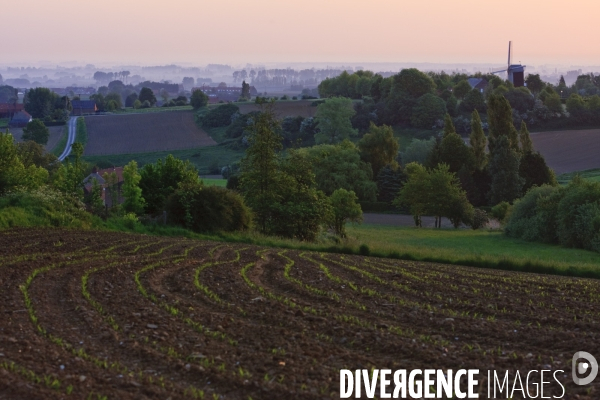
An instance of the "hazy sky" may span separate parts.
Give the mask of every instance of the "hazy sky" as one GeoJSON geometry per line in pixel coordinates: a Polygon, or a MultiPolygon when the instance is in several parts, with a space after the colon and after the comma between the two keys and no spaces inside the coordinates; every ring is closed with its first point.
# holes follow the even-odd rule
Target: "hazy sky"
{"type": "Polygon", "coordinates": [[[423,62],[494,63],[500,66],[506,64],[508,40],[513,40],[515,60],[527,64],[600,65],[600,1],[596,0],[350,0],[140,0],[21,0],[8,4],[8,0],[0,0],[4,10],[20,17],[3,18],[2,25],[7,42],[1,45],[0,64],[29,63],[44,60],[54,62],[73,61],[95,63],[167,64],[174,62],[190,62],[200,65],[211,63],[300,62],[423,62]]]}

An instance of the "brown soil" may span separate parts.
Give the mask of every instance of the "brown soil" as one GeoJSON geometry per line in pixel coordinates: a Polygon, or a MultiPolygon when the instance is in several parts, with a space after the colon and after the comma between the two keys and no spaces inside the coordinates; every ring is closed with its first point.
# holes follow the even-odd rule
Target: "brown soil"
{"type": "Polygon", "coordinates": [[[582,388],[572,385],[569,360],[577,350],[600,355],[598,333],[600,281],[331,254],[324,254],[194,240],[91,231],[14,229],[0,233],[0,398],[21,399],[42,398],[175,399],[187,397],[213,399],[339,399],[339,369],[378,368],[403,369],[428,368],[471,368],[504,370],[563,369],[560,380],[567,388],[567,399],[595,399],[600,382],[582,388]]]}
{"type": "Polygon", "coordinates": [[[176,150],[216,145],[215,141],[205,132],[197,127],[194,120],[194,113],[190,111],[175,111],[171,112],[165,112],[85,117],[88,133],[88,141],[85,151],[85,155],[123,154],[176,150]]]}
{"type": "MultiPolygon", "coordinates": [[[[275,102],[275,111],[278,117],[281,118],[288,116],[314,117],[316,113],[317,108],[310,105],[315,100],[300,100],[296,101],[292,100],[280,101],[275,102]]],[[[254,104],[243,104],[239,105],[240,113],[245,114],[254,111],[259,111],[259,107],[254,104]]]]}
{"type": "MultiPolygon", "coordinates": [[[[45,147],[50,153],[58,143],[60,139],[66,132],[66,126],[53,126],[48,128],[50,132],[49,140],[45,147]]],[[[12,134],[16,141],[18,142],[22,141],[23,128],[10,128],[9,130],[12,134]]]]}
{"type": "Polygon", "coordinates": [[[558,174],[597,168],[600,168],[600,129],[593,129],[591,130],[582,130],[556,131],[533,133],[531,135],[535,150],[539,151],[545,158],[548,165],[558,174]]]}

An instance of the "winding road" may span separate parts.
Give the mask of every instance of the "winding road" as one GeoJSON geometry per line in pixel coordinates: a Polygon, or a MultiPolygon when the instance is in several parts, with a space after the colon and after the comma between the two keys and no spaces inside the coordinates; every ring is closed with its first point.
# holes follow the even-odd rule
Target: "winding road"
{"type": "Polygon", "coordinates": [[[65,148],[61,154],[57,159],[62,162],[65,158],[69,156],[71,149],[76,137],[76,133],[77,117],[70,117],[68,124],[68,135],[66,144],[65,148]]]}

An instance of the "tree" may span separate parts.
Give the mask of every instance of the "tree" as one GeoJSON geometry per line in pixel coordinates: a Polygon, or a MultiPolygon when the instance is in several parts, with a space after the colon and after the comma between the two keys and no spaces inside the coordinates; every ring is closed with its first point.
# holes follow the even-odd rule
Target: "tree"
{"type": "Polygon", "coordinates": [[[137,93],[133,92],[126,97],[125,103],[125,107],[134,107],[135,102],[137,101],[139,102],[137,93]]]}
{"type": "Polygon", "coordinates": [[[109,105],[112,101],[113,103],[113,111],[116,109],[121,109],[122,107],[122,99],[120,94],[116,93],[108,93],[104,98],[105,104],[109,105]]]}
{"type": "Polygon", "coordinates": [[[372,181],[373,177],[371,165],[361,160],[359,149],[351,142],[347,140],[339,144],[335,145],[324,144],[306,148],[299,149],[300,154],[307,158],[315,175],[317,188],[329,196],[337,189],[341,188],[354,191],[361,201],[375,201],[377,193],[377,184],[372,181]]]}
{"type": "Polygon", "coordinates": [[[23,129],[23,134],[22,136],[23,140],[31,140],[42,145],[46,145],[48,141],[49,137],[49,130],[40,119],[34,119],[27,124],[23,129]]]}
{"type": "Polygon", "coordinates": [[[503,201],[512,202],[521,196],[524,180],[519,176],[520,160],[519,153],[513,149],[507,135],[500,135],[495,141],[494,150],[492,153],[489,166],[489,170],[491,177],[490,204],[495,205],[503,201]]]}
{"type": "Polygon", "coordinates": [[[249,146],[241,163],[240,183],[246,202],[254,212],[259,231],[264,234],[268,234],[272,229],[273,206],[280,202],[281,176],[279,169],[279,152],[282,148],[281,139],[279,132],[279,121],[275,115],[273,103],[261,103],[261,112],[249,127],[247,139],[249,146]]]}
{"type": "Polygon", "coordinates": [[[336,189],[333,193],[330,198],[332,209],[329,225],[338,236],[345,238],[346,236],[345,225],[347,221],[355,222],[358,223],[362,221],[362,210],[360,205],[357,201],[358,199],[353,191],[348,191],[344,189],[336,189]]]}
{"type": "Polygon", "coordinates": [[[415,221],[415,225],[419,227],[421,226],[421,222],[420,218],[427,213],[428,209],[427,199],[428,191],[428,171],[423,165],[416,163],[411,163],[406,165],[405,171],[406,171],[408,178],[406,182],[393,202],[398,208],[405,206],[409,207],[409,211],[413,216],[415,221]]]}
{"type": "Polygon", "coordinates": [[[46,88],[39,87],[27,91],[24,98],[24,107],[27,112],[32,115],[33,118],[43,119],[51,115],[54,110],[55,105],[59,99],[58,95],[46,88]]]}
{"type": "Polygon", "coordinates": [[[195,83],[195,79],[192,77],[184,77],[182,81],[182,84],[186,89],[189,88],[191,89],[194,85],[195,83]]]}
{"type": "Polygon", "coordinates": [[[524,182],[522,192],[526,193],[534,186],[540,186],[545,185],[556,186],[557,184],[556,178],[553,170],[548,167],[543,156],[538,152],[526,152],[521,158],[519,168],[519,174],[524,182]]]}
{"type": "Polygon", "coordinates": [[[470,143],[472,149],[473,155],[473,165],[476,170],[483,170],[487,163],[486,149],[487,143],[487,139],[484,133],[482,126],[481,120],[478,112],[475,109],[472,114],[471,126],[470,143]]]}
{"type": "Polygon", "coordinates": [[[401,167],[394,169],[388,165],[381,169],[377,177],[378,201],[390,204],[397,196],[399,191],[403,185],[407,178],[403,168],[401,167]]]}
{"type": "Polygon", "coordinates": [[[459,83],[454,86],[453,91],[454,96],[455,96],[459,99],[463,99],[472,89],[471,85],[469,84],[467,80],[461,80],[459,83]]]}
{"type": "Polygon", "coordinates": [[[528,75],[525,81],[527,88],[531,91],[536,94],[541,92],[545,85],[543,81],[541,79],[539,74],[528,74],[528,75]]]}
{"type": "Polygon", "coordinates": [[[519,148],[518,134],[513,124],[512,109],[509,102],[504,96],[492,94],[488,101],[488,108],[489,138],[490,153],[494,153],[495,142],[502,136],[507,136],[509,146],[513,151],[518,152],[519,148]]]}
{"type": "Polygon", "coordinates": [[[44,146],[31,140],[26,140],[28,141],[16,143],[16,149],[19,158],[26,168],[32,165],[46,169],[50,172],[54,172],[58,167],[58,163],[56,163],[57,158],[53,154],[46,152],[44,146]]]}
{"type": "Polygon", "coordinates": [[[352,128],[351,119],[355,112],[351,99],[346,98],[336,97],[328,99],[323,103],[318,105],[316,114],[317,126],[320,132],[315,135],[315,140],[317,144],[325,143],[334,144],[342,141],[347,138],[356,134],[356,131],[352,128]]]}
{"type": "Polygon", "coordinates": [[[314,175],[310,161],[296,150],[289,150],[287,156],[280,162],[281,179],[280,202],[273,207],[273,224],[272,233],[276,235],[306,241],[313,241],[317,238],[321,225],[327,222],[332,213],[330,201],[321,190],[317,189],[314,175]]]}
{"type": "Polygon", "coordinates": [[[534,152],[533,151],[533,144],[528,130],[525,121],[522,121],[520,130],[519,135],[521,147],[521,151],[525,154],[534,152]]]}
{"type": "Polygon", "coordinates": [[[579,121],[584,121],[586,118],[587,111],[585,103],[582,97],[578,94],[572,93],[566,101],[566,106],[567,110],[571,116],[573,118],[579,121]]]}
{"type": "Polygon", "coordinates": [[[242,88],[241,93],[240,100],[245,101],[249,101],[251,97],[250,92],[250,85],[245,82],[245,79],[242,83],[242,88]]]}
{"type": "Polygon", "coordinates": [[[459,107],[463,112],[470,113],[475,110],[481,112],[485,112],[486,108],[485,100],[480,90],[476,89],[472,89],[472,90],[468,92],[461,102],[459,107]]]}
{"type": "Polygon", "coordinates": [[[443,119],[445,114],[447,113],[446,104],[443,99],[430,93],[427,93],[420,97],[412,110],[411,120],[410,118],[411,124],[415,127],[425,129],[430,129],[435,125],[437,121],[443,119]]]}
{"type": "Polygon", "coordinates": [[[444,117],[444,124],[443,137],[447,137],[448,135],[453,133],[456,134],[456,130],[451,117],[447,112],[444,117]]]}
{"type": "Polygon", "coordinates": [[[190,99],[190,103],[195,110],[197,110],[201,108],[206,106],[208,103],[208,97],[202,90],[198,89],[197,89],[193,91],[192,92],[190,99]]]}
{"type": "Polygon", "coordinates": [[[62,192],[68,196],[74,197],[79,200],[83,200],[83,192],[85,173],[87,166],[81,159],[84,149],[83,144],[76,142],[71,145],[71,154],[74,159],[73,161],[68,159],[62,164],[61,164],[53,178],[53,185],[62,192]]]}
{"type": "Polygon", "coordinates": [[[152,107],[157,101],[157,100],[152,90],[153,89],[151,89],[147,87],[143,87],[140,91],[139,98],[138,96],[139,101],[143,103],[146,101],[148,101],[152,107]]]}
{"type": "Polygon", "coordinates": [[[160,95],[164,103],[168,102],[170,96],[167,90],[165,89],[161,89],[160,91],[160,95]]]}
{"type": "Polygon", "coordinates": [[[141,178],[141,176],[138,171],[138,167],[136,162],[132,160],[123,168],[123,181],[122,189],[125,200],[123,204],[123,210],[126,212],[131,212],[137,214],[143,213],[145,205],[145,201],[142,195],[142,190],[139,185],[141,178]]]}
{"type": "Polygon", "coordinates": [[[5,134],[0,132],[0,195],[5,193],[18,186],[28,189],[34,189],[39,187],[48,181],[48,171],[45,169],[32,164],[28,166],[24,164],[19,156],[19,152],[17,146],[15,146],[13,137],[7,130],[5,134]]]}
{"type": "Polygon", "coordinates": [[[464,166],[468,170],[472,170],[473,158],[473,154],[470,148],[465,143],[461,137],[456,132],[451,132],[444,136],[440,144],[438,152],[438,163],[443,163],[447,165],[450,172],[457,173],[464,166]]]}
{"type": "Polygon", "coordinates": [[[436,86],[431,77],[415,68],[402,69],[401,72],[393,77],[393,87],[397,90],[405,92],[414,99],[416,99],[426,94],[433,92],[436,86]]]}
{"type": "Polygon", "coordinates": [[[393,130],[390,126],[384,125],[378,128],[375,124],[371,123],[368,131],[358,143],[358,147],[360,150],[362,160],[371,164],[373,175],[377,176],[379,172],[384,166],[389,165],[395,169],[398,165],[395,159],[397,156],[399,145],[398,141],[394,136],[393,130]]]}
{"type": "Polygon", "coordinates": [[[191,184],[199,182],[198,171],[189,161],[183,161],[172,156],[168,155],[165,160],[159,159],[156,163],[144,165],[140,172],[141,177],[139,185],[142,190],[142,196],[146,202],[145,211],[149,214],[156,214],[164,210],[164,206],[167,198],[176,190],[179,184],[191,184]]]}
{"type": "Polygon", "coordinates": [[[441,226],[441,217],[448,217],[456,228],[463,222],[467,223],[472,219],[473,208],[467,199],[465,191],[461,187],[456,175],[451,172],[446,164],[441,164],[429,171],[417,164],[408,164],[407,169],[409,178],[401,190],[398,197],[394,202],[398,205],[408,205],[418,226],[420,226],[420,216],[428,214],[436,217],[436,228],[441,226]]]}

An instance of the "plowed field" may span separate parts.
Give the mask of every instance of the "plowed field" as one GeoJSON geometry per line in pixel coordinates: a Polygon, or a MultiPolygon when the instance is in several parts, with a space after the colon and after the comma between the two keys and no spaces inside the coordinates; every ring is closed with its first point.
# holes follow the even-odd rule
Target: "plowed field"
{"type": "Polygon", "coordinates": [[[88,140],[85,150],[85,155],[103,155],[141,153],[177,150],[216,145],[215,141],[205,132],[197,127],[194,120],[194,113],[190,111],[174,111],[166,112],[97,116],[85,118],[88,132],[88,140]]]}
{"type": "Polygon", "coordinates": [[[548,165],[558,174],[591,169],[600,168],[600,156],[600,129],[593,129],[589,130],[554,131],[534,133],[531,136],[535,150],[539,151],[545,158],[548,165]]]}
{"type": "Polygon", "coordinates": [[[0,232],[0,398],[21,399],[168,399],[190,398],[223,399],[339,399],[339,369],[368,368],[412,369],[417,368],[471,368],[505,370],[564,369],[559,376],[567,390],[567,398],[598,398],[599,384],[578,388],[571,382],[570,359],[577,350],[599,355],[600,286],[598,281],[514,273],[364,257],[296,251],[203,241],[101,232],[37,229],[16,229],[0,232]]]}
{"type": "MultiPolygon", "coordinates": [[[[294,116],[310,117],[314,117],[316,113],[317,108],[310,105],[315,100],[290,100],[288,101],[277,101],[274,106],[275,112],[280,119],[288,116],[296,117],[294,116]]],[[[252,104],[239,104],[240,113],[245,114],[254,111],[258,111],[260,110],[259,106],[252,104]]]]}

